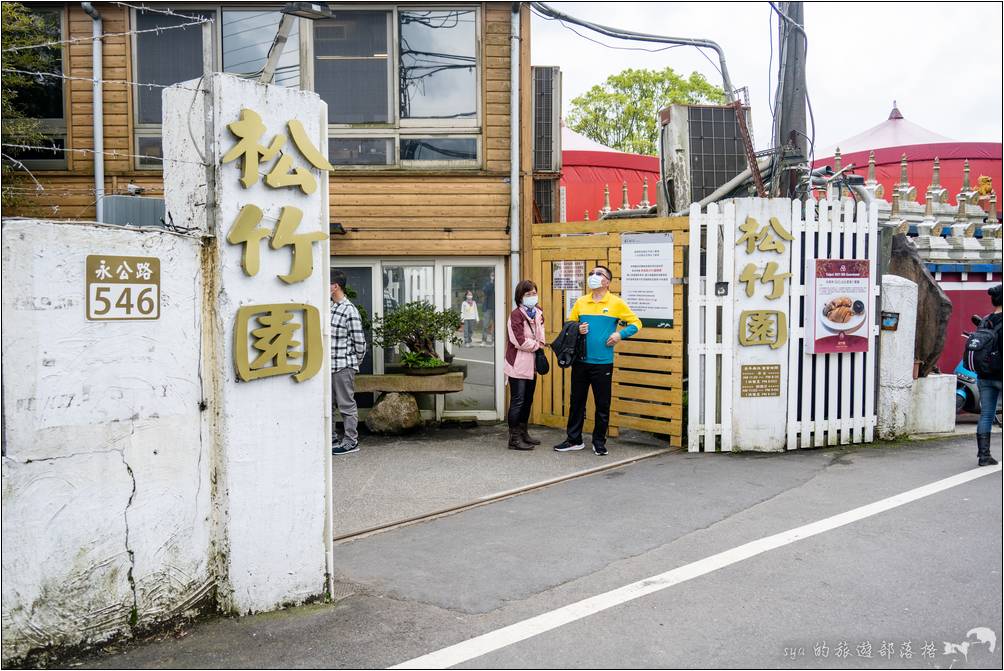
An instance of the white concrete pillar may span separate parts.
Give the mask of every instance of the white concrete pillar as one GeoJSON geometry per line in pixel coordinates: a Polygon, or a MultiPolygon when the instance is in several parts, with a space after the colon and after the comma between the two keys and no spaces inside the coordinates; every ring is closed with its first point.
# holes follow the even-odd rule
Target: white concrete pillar
{"type": "Polygon", "coordinates": [[[910,426],[909,420],[912,402],[914,350],[916,329],[918,294],[917,284],[905,278],[893,275],[886,275],[882,278],[881,301],[882,312],[898,314],[898,324],[896,330],[880,330],[880,345],[879,396],[877,426],[879,436],[884,439],[891,439],[908,433],[910,426]]]}
{"type": "Polygon", "coordinates": [[[164,92],[165,197],[169,222],[211,234],[203,269],[211,288],[205,299],[210,328],[203,333],[203,380],[207,407],[204,434],[213,451],[214,545],[220,607],[238,613],[265,611],[323,594],[330,569],[330,423],[328,186],[326,105],[316,94],[218,73],[201,82],[186,82],[164,92]],[[252,149],[247,170],[238,150],[244,136],[252,149]]]}

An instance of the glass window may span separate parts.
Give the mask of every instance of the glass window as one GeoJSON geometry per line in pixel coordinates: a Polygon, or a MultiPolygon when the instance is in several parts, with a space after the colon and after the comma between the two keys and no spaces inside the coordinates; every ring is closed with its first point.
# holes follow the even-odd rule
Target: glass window
{"type": "Polygon", "coordinates": [[[477,138],[457,138],[423,137],[421,138],[402,138],[400,143],[401,147],[401,159],[413,161],[472,161],[477,159],[477,138]]]}
{"type": "Polygon", "coordinates": [[[163,165],[163,161],[157,159],[163,157],[162,139],[160,135],[137,136],[137,154],[141,157],[136,160],[139,168],[153,168],[160,169],[163,165]]]}
{"type": "Polygon", "coordinates": [[[388,51],[391,12],[367,11],[338,11],[332,19],[314,22],[314,71],[315,90],[328,104],[329,123],[336,124],[363,123],[392,123],[390,100],[391,62],[388,51]]]}
{"type": "Polygon", "coordinates": [[[496,406],[496,388],[494,335],[495,331],[495,266],[444,266],[444,287],[447,291],[444,303],[459,313],[463,323],[461,331],[462,345],[446,345],[447,358],[453,365],[461,367],[465,371],[463,392],[445,394],[445,410],[494,410],[496,406]],[[469,294],[472,301],[465,300],[469,294]]]}
{"type": "MultiPolygon", "coordinates": [[[[413,265],[392,265],[384,264],[382,268],[383,282],[383,310],[385,315],[405,304],[417,301],[426,301],[435,304],[434,281],[434,266],[430,265],[417,266],[413,265]]],[[[385,365],[396,365],[400,359],[399,352],[395,349],[384,349],[385,365]]]]}
{"type": "MultiPolygon", "coordinates": [[[[263,71],[283,15],[279,11],[223,10],[221,28],[224,71],[250,77],[258,77],[263,71]]],[[[292,27],[274,73],[272,84],[300,88],[299,19],[293,19],[292,27]]]]}
{"type": "Polygon", "coordinates": [[[427,10],[403,10],[399,12],[400,114],[402,119],[476,118],[477,106],[477,71],[476,14],[474,10],[446,9],[427,10]]]}
{"type": "MultiPolygon", "coordinates": [[[[65,169],[67,164],[64,149],[66,145],[66,128],[64,112],[64,80],[56,76],[33,77],[14,74],[4,74],[5,105],[9,102],[22,118],[33,119],[31,130],[32,138],[25,143],[21,137],[9,141],[51,148],[53,150],[4,148],[5,153],[35,169],[65,169]]],[[[4,68],[56,74],[63,74],[63,49],[58,46],[11,52],[4,55],[4,68]]],[[[33,15],[38,34],[31,37],[29,43],[62,41],[62,13],[57,10],[31,8],[29,12],[33,15]]]]}
{"type": "Polygon", "coordinates": [[[394,138],[381,138],[360,137],[356,138],[329,138],[329,162],[333,165],[388,165],[394,163],[394,138]]]}
{"type": "MultiPolygon", "coordinates": [[[[197,78],[203,74],[202,53],[202,32],[200,24],[161,32],[141,32],[136,35],[136,51],[137,81],[165,86],[197,78]]],[[[161,88],[136,86],[137,122],[143,124],[162,124],[161,88]]],[[[188,18],[136,10],[136,29],[140,31],[168,27],[175,27],[192,21],[188,18]]],[[[216,12],[187,10],[184,15],[214,18],[216,12]]]]}

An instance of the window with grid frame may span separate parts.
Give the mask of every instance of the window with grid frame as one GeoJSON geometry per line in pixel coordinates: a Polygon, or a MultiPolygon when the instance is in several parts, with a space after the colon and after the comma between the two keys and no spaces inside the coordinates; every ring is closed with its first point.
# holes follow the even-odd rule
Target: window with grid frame
{"type": "Polygon", "coordinates": [[[401,166],[475,168],[481,167],[479,11],[473,7],[445,7],[425,8],[410,6],[391,9],[336,9],[331,19],[315,22],[313,34],[313,87],[329,105],[329,157],[333,165],[344,168],[401,166]]]}
{"type": "MultiPolygon", "coordinates": [[[[202,7],[173,7],[180,16],[170,16],[159,12],[134,10],[134,28],[139,31],[151,31],[134,34],[133,49],[137,82],[159,85],[154,87],[136,86],[135,125],[137,155],[136,168],[161,170],[163,154],[161,136],[161,87],[197,78],[203,74],[201,25],[177,27],[192,21],[189,17],[212,18],[217,24],[214,33],[217,67],[221,64],[223,71],[254,79],[261,74],[283,15],[279,6],[232,7],[228,5],[202,7]],[[156,28],[171,28],[160,32],[156,28]]],[[[295,88],[301,88],[299,21],[295,21],[277,65],[272,83],[295,88]]]]}

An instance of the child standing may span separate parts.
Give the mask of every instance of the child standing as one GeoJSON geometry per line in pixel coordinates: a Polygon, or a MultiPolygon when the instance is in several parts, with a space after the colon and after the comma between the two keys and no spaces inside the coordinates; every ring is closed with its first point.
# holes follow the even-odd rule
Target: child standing
{"type": "Polygon", "coordinates": [[[478,309],[477,304],[474,300],[473,292],[469,290],[466,292],[465,299],[461,306],[461,318],[463,322],[464,334],[464,344],[470,346],[472,342],[474,327],[478,322],[478,309]]]}

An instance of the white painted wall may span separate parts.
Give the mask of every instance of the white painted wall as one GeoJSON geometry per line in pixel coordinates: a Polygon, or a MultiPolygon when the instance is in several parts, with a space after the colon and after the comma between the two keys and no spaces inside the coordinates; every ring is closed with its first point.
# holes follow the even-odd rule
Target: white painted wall
{"type": "Polygon", "coordinates": [[[196,604],[210,589],[209,548],[210,514],[209,451],[201,436],[200,339],[202,294],[199,240],[172,234],[87,224],[5,219],[2,231],[4,292],[2,345],[4,438],[2,467],[3,537],[2,625],[4,661],[39,647],[99,641],[130,629],[130,620],[140,625],[163,620],[196,604]],[[163,261],[161,315],[157,321],[91,322],[85,320],[85,256],[96,253],[160,257],[163,261]]]}
{"type": "Polygon", "coordinates": [[[882,278],[881,311],[899,313],[898,329],[894,331],[880,330],[880,344],[881,352],[879,376],[879,399],[877,425],[879,436],[884,439],[892,439],[910,433],[909,419],[913,402],[913,368],[917,313],[918,291],[917,284],[908,279],[893,275],[886,275],[882,278]]]}
{"type": "Polygon", "coordinates": [[[955,404],[956,376],[952,374],[933,374],[915,380],[912,389],[912,406],[910,424],[910,432],[915,434],[928,433],[949,433],[955,430],[956,415],[955,404]]]}

